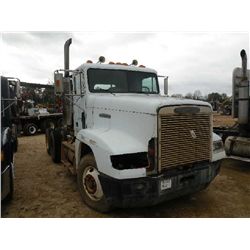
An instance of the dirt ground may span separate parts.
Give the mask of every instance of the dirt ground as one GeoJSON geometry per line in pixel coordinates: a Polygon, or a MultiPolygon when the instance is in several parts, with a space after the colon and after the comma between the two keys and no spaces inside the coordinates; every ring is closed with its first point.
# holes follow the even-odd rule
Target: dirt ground
{"type": "Polygon", "coordinates": [[[216,127],[224,126],[226,127],[230,127],[234,125],[236,123],[237,119],[232,119],[232,117],[228,115],[221,115],[217,113],[214,113],[213,116],[213,125],[216,127]]]}
{"type": "Polygon", "coordinates": [[[107,214],[103,214],[96,212],[85,205],[82,201],[78,191],[75,177],[71,176],[63,166],[62,164],[54,164],[46,152],[44,134],[30,137],[21,137],[19,140],[19,148],[15,158],[15,163],[16,167],[15,172],[15,190],[13,200],[8,204],[2,204],[2,217],[32,217],[30,218],[39,217],[106,217],[190,217],[250,217],[250,165],[227,159],[223,161],[221,172],[215,179],[207,189],[191,196],[170,201],[164,203],[153,207],[136,209],[118,209],[107,214]]]}

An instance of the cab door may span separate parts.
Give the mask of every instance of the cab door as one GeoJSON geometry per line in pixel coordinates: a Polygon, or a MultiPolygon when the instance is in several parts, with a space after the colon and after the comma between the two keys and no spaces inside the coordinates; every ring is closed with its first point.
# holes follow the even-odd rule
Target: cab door
{"type": "Polygon", "coordinates": [[[73,82],[73,109],[74,125],[75,137],[77,134],[80,130],[85,128],[85,90],[85,84],[84,80],[83,73],[79,73],[75,75],[74,75],[72,80],[73,82]]]}

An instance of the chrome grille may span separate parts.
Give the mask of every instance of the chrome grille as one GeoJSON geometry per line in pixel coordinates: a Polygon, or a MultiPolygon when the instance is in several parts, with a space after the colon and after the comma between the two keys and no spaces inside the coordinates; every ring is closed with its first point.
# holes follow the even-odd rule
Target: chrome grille
{"type": "Polygon", "coordinates": [[[178,166],[191,164],[197,162],[205,161],[211,159],[211,137],[212,131],[211,116],[210,112],[208,113],[186,114],[177,114],[170,112],[171,113],[165,112],[159,115],[159,161],[159,168],[162,169],[178,166]]]}

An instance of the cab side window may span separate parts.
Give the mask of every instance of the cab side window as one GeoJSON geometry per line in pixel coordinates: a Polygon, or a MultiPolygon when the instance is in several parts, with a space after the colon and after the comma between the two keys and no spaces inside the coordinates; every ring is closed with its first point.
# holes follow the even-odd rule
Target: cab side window
{"type": "Polygon", "coordinates": [[[154,77],[147,77],[149,78],[144,78],[142,81],[142,92],[158,93],[157,92],[156,82],[154,77]]]}

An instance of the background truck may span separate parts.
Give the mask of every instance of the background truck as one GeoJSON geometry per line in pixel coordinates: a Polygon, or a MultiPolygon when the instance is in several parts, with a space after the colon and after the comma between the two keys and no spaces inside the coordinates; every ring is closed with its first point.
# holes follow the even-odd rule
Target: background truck
{"type": "Polygon", "coordinates": [[[19,117],[19,131],[24,131],[22,132],[26,135],[35,135],[38,131],[43,132],[45,132],[46,128],[49,127],[54,127],[61,126],[62,120],[62,113],[49,113],[47,109],[43,108],[29,108],[27,114],[21,114],[19,117]]]}
{"type": "Polygon", "coordinates": [[[233,72],[232,83],[232,114],[233,118],[238,118],[238,122],[234,126],[230,128],[226,127],[218,127],[214,128],[214,132],[222,136],[225,142],[225,147],[226,153],[228,157],[236,159],[247,162],[250,162],[250,90],[249,86],[250,72],[247,68],[247,56],[245,50],[242,50],[240,54],[242,61],[242,68],[236,67],[233,72]]]}
{"type": "MultiPolygon", "coordinates": [[[[157,72],[142,65],[138,66],[135,59],[131,65],[111,62],[104,64],[105,58],[101,56],[96,64],[90,61],[80,66],[75,70],[69,70],[69,47],[72,41],[70,38],[64,45],[64,69],[55,71],[55,95],[61,99],[63,106],[63,123],[61,128],[47,129],[46,134],[46,142],[47,150],[55,162],[62,162],[72,173],[77,175],[78,187],[83,200],[87,205],[99,211],[104,212],[116,207],[147,206],[156,204],[171,199],[196,192],[207,187],[219,172],[221,160],[225,155],[221,138],[212,132],[212,110],[210,104],[199,101],[171,98],[160,95],[157,72]]],[[[163,89],[167,92],[167,78],[163,89]]]]}
{"type": "Polygon", "coordinates": [[[21,99],[19,102],[19,112],[20,114],[19,119],[18,130],[26,135],[35,135],[38,131],[45,132],[46,127],[56,127],[61,125],[62,119],[62,114],[60,108],[61,108],[59,103],[55,105],[55,98],[51,97],[47,101],[51,103],[39,103],[45,100],[42,98],[38,98],[36,97],[45,93],[40,90],[47,90],[47,96],[50,92],[54,93],[53,92],[54,87],[50,85],[33,83],[22,82],[20,83],[21,89],[21,99]],[[48,104],[53,104],[54,108],[49,108],[48,104]],[[38,92],[38,95],[35,94],[38,92]]]}
{"type": "Polygon", "coordinates": [[[13,78],[9,78],[1,76],[1,201],[5,200],[6,201],[11,199],[13,195],[14,185],[14,154],[17,150],[18,145],[17,132],[18,113],[17,104],[17,100],[20,96],[18,95],[20,86],[20,82],[19,79],[13,78]]]}

